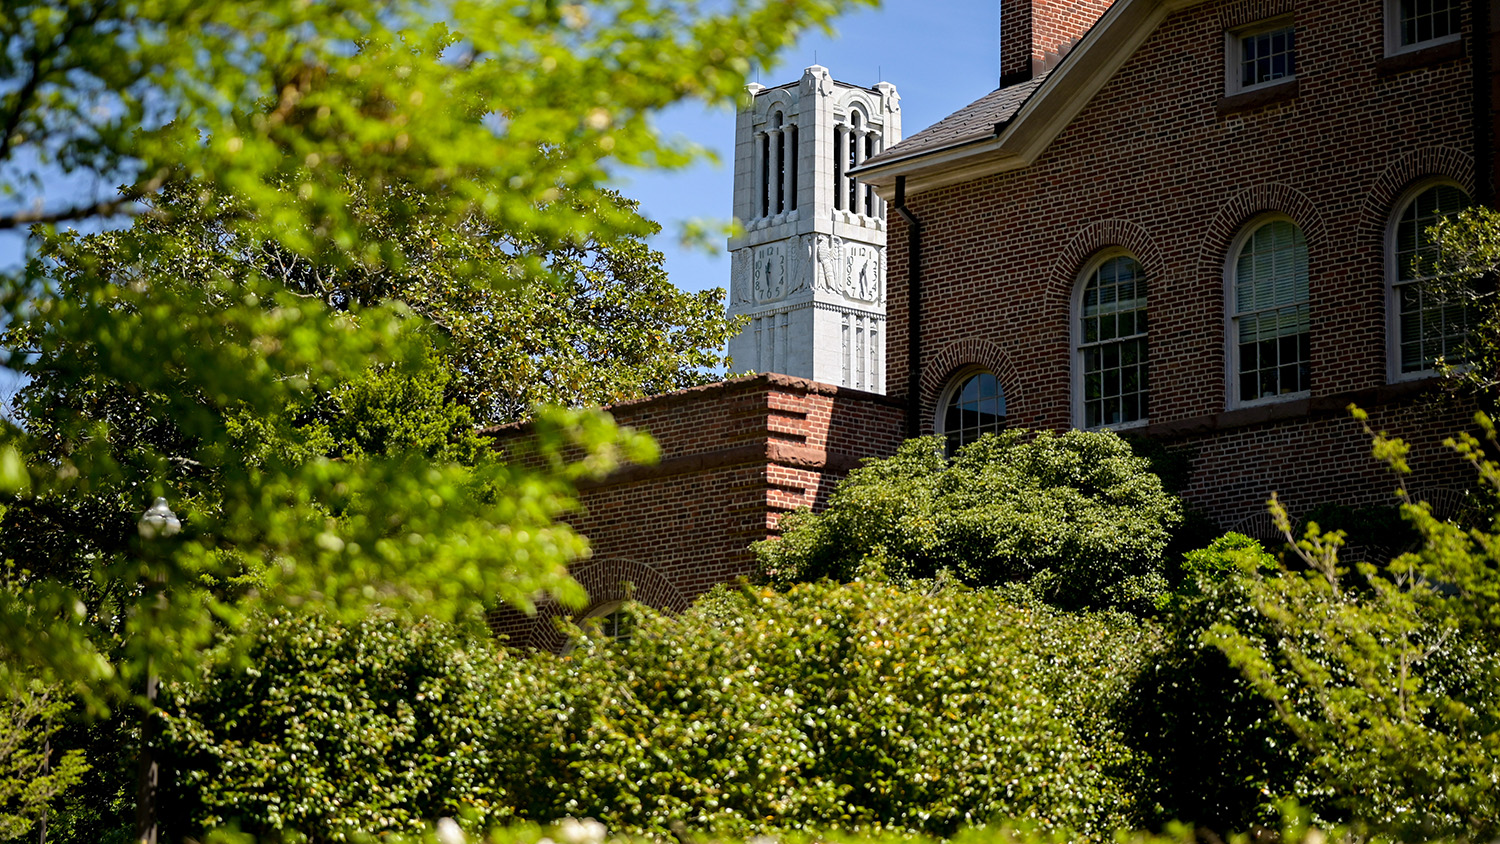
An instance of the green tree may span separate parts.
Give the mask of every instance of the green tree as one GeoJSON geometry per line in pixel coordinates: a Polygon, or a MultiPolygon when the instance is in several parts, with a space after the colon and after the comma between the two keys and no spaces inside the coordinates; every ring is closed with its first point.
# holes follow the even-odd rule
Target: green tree
{"type": "Polygon", "coordinates": [[[1182,520],[1180,504],[1125,442],[1112,433],[1072,431],[1062,435],[1011,430],[967,445],[949,462],[934,439],[910,440],[890,459],[868,461],[837,486],[823,514],[793,513],[782,520],[782,537],[755,545],[761,570],[773,584],[830,578],[848,581],[871,566],[898,583],[933,578],[946,571],[971,587],[1021,583],[1063,607],[1108,606],[1147,608],[1164,589],[1163,556],[1172,528],[1182,520]]]}
{"type": "MultiPolygon", "coordinates": [[[[688,294],[669,283],[660,255],[634,233],[552,242],[530,231],[509,231],[475,212],[453,227],[433,200],[395,185],[375,196],[356,189],[353,213],[368,230],[399,246],[406,260],[400,265],[341,266],[336,255],[308,257],[236,228],[243,210],[231,200],[204,203],[202,184],[169,184],[143,204],[152,212],[137,219],[132,230],[84,237],[48,250],[49,278],[84,271],[120,279],[143,279],[166,275],[206,286],[254,271],[296,295],[320,301],[331,310],[347,314],[398,301],[427,323],[442,347],[447,393],[468,407],[478,423],[501,423],[519,420],[539,405],[596,406],[705,383],[727,363],[720,351],[737,328],[722,312],[723,289],[688,294]],[[533,272],[543,272],[544,283],[494,285],[482,282],[488,278],[522,278],[533,272]]],[[[607,191],[597,199],[613,213],[637,215],[637,204],[607,191]]],[[[24,351],[34,339],[17,333],[7,344],[24,351]]],[[[552,205],[573,213],[566,196],[552,205]]],[[[654,233],[656,225],[639,219],[637,224],[654,233]]]]}
{"type": "MultiPolygon", "coordinates": [[[[45,259],[0,279],[0,319],[27,345],[6,348],[6,365],[23,367],[37,385],[23,402],[28,426],[0,432],[0,487],[9,520],[21,509],[49,522],[38,546],[16,550],[0,593],[0,687],[27,673],[74,681],[95,708],[141,699],[149,676],[186,677],[217,630],[237,628],[257,607],[316,605],[339,619],[363,618],[374,606],[402,616],[467,617],[501,600],[526,607],[540,590],[578,596],[564,569],[586,546],[553,520],[572,505],[575,482],[624,458],[649,459],[651,447],[598,413],[552,411],[538,417],[538,462],[528,469],[482,458],[468,464],[415,433],[376,444],[374,433],[318,424],[328,407],[361,400],[349,386],[394,371],[421,379],[436,330],[409,307],[380,298],[359,308],[328,303],[253,264],[202,266],[202,252],[178,250],[169,233],[142,229],[121,237],[111,265],[64,240],[65,269],[49,275],[45,259]],[[138,535],[135,518],[157,496],[167,497],[185,525],[180,537],[138,535]],[[358,448],[328,448],[332,437],[373,437],[358,448]]],[[[212,220],[239,243],[269,243],[319,269],[370,279],[399,276],[423,256],[386,229],[421,221],[483,246],[485,234],[467,223],[552,247],[615,243],[646,232],[642,220],[603,189],[614,167],[682,165],[696,150],[661,140],[649,124],[653,111],[688,98],[721,101],[738,94],[747,70],[848,4],[839,0],[601,0],[591,3],[350,2],[146,0],[18,0],[0,16],[0,200],[0,230],[149,210],[139,204],[167,186],[193,186],[196,211],[175,218],[190,227],[212,220]],[[46,190],[55,171],[123,190],[94,196],[46,190]],[[382,197],[382,214],[362,213],[364,197],[382,197]]],[[[464,269],[477,290],[551,279],[540,253],[497,265],[474,260],[464,269]]]]}
{"type": "Polygon", "coordinates": [[[0,722],[7,726],[0,734],[0,840],[17,839],[31,830],[37,819],[52,800],[81,780],[88,766],[80,749],[55,754],[49,741],[63,725],[62,717],[69,706],[69,696],[61,689],[34,681],[9,688],[0,700],[0,722]]]}
{"type": "MultiPolygon", "coordinates": [[[[172,0],[119,3],[13,3],[4,19],[0,149],[6,196],[42,191],[46,166],[125,182],[123,196],[6,214],[0,227],[80,219],[126,208],[167,184],[202,186],[199,216],[215,218],[244,242],[264,240],[326,268],[398,271],[417,258],[380,227],[418,211],[393,200],[381,216],[360,214],[361,196],[422,195],[426,222],[460,232],[478,214],[495,230],[552,244],[610,243],[640,231],[641,221],[599,187],[614,166],[682,164],[693,150],[661,141],[649,125],[651,111],[688,97],[721,100],[736,94],[751,63],[764,62],[806,26],[824,24],[842,3],[745,1],[728,4],[618,0],[588,4],[311,4],[274,0],[229,6],[172,0]]],[[[429,340],[399,306],[377,305],[341,314],[253,267],[203,272],[151,233],[130,245],[139,274],[127,280],[81,263],[62,281],[43,282],[41,263],[5,281],[3,298],[12,327],[30,332],[28,373],[51,376],[51,390],[104,397],[59,403],[45,442],[30,430],[6,433],[7,485],[20,485],[13,455],[26,457],[28,494],[108,536],[103,552],[78,529],[65,536],[92,583],[166,582],[158,600],[130,603],[114,615],[122,651],[100,643],[75,586],[22,560],[0,603],[7,663],[25,662],[118,694],[137,682],[151,653],[163,670],[192,657],[215,620],[229,624],[254,605],[316,599],[331,609],[359,614],[370,603],[448,618],[500,599],[524,603],[538,588],[566,588],[562,565],[582,551],[582,540],[549,523],[568,504],[570,480],[644,447],[588,413],[543,418],[549,461],[537,472],[490,463],[471,467],[416,453],[305,460],[306,433],[286,413],[378,366],[409,366],[429,340]],[[159,494],[168,495],[189,526],[181,541],[140,545],[130,518],[159,494]],[[253,571],[255,586],[226,596],[198,585],[253,571]],[[593,458],[569,470],[556,450],[575,441],[593,458]],[[179,285],[173,262],[210,282],[179,285]]],[[[474,275],[476,287],[543,278],[542,259],[533,257],[474,275]]]]}
{"type": "MultiPolygon", "coordinates": [[[[1271,574],[1249,573],[1243,583],[1255,612],[1222,620],[1209,629],[1205,640],[1221,649],[1310,754],[1309,773],[1327,795],[1314,801],[1385,833],[1408,838],[1446,836],[1489,840],[1500,830],[1500,646],[1498,521],[1470,529],[1434,517],[1426,505],[1401,492],[1403,515],[1422,537],[1421,547],[1383,564],[1344,564],[1338,557],[1346,537],[1339,531],[1324,533],[1313,523],[1295,547],[1298,566],[1271,574]]],[[[1450,442],[1473,465],[1486,486],[1500,491],[1500,466],[1485,456],[1482,442],[1466,434],[1450,442]]],[[[1407,473],[1405,443],[1375,434],[1375,452],[1401,474],[1407,473]]],[[[1497,442],[1494,425],[1481,413],[1477,418],[1492,448],[1497,442]]],[[[1291,541],[1288,517],[1272,498],[1273,514],[1291,541]]]]}

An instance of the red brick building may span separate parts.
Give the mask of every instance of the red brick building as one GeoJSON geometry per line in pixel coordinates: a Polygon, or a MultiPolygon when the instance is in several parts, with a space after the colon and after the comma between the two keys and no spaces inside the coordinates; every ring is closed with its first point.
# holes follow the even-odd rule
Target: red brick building
{"type": "MultiPolygon", "coordinates": [[[[1412,489],[1445,499],[1463,475],[1440,441],[1465,425],[1469,410],[1430,410],[1435,357],[1452,354],[1463,333],[1463,309],[1436,301],[1411,282],[1411,255],[1437,214],[1493,198],[1492,20],[1488,3],[1405,0],[1117,0],[1054,66],[1007,44],[1001,62],[1011,84],[869,161],[857,175],[892,203],[889,232],[888,392],[902,395],[913,431],[943,429],[953,390],[973,372],[993,372],[1003,393],[1004,424],[1033,428],[1110,427],[1164,440],[1195,455],[1190,500],[1226,526],[1256,530],[1273,489],[1294,511],[1327,502],[1364,504],[1388,501],[1393,483],[1344,409],[1353,402],[1371,411],[1373,425],[1404,437],[1414,445],[1412,489]]],[[[1032,36],[1055,39],[1069,7],[1038,0],[1030,14],[1032,36]]]]}
{"type": "Polygon", "coordinates": [[[1324,503],[1387,503],[1394,483],[1345,409],[1352,402],[1369,410],[1373,424],[1413,444],[1411,489],[1439,502],[1452,500],[1466,473],[1440,441],[1465,426],[1472,409],[1433,401],[1435,359],[1457,352],[1469,314],[1424,292],[1413,270],[1426,226],[1466,203],[1494,203],[1494,21],[1488,0],[1039,0],[1002,0],[1002,88],[859,164],[852,173],[886,200],[885,397],[767,375],[616,407],[617,417],[653,432],[665,449],[661,467],[633,471],[586,493],[587,514],[577,525],[594,542],[597,598],[609,599],[626,579],[648,603],[678,607],[708,585],[749,571],[744,545],[773,531],[779,511],[822,501],[831,483],[861,456],[887,454],[904,435],[939,432],[957,442],[1002,425],[1056,430],[1101,427],[1156,438],[1193,456],[1189,500],[1226,527],[1265,535],[1264,501],[1275,490],[1294,512],[1324,503]]]}

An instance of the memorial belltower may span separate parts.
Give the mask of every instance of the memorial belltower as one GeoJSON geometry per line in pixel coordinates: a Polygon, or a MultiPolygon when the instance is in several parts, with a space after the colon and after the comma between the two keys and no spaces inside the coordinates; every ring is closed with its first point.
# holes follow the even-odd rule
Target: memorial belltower
{"type": "Polygon", "coordinates": [[[869,89],[834,81],[826,67],[808,67],[799,81],[771,89],[751,83],[736,121],[734,212],[744,232],[729,242],[732,264],[728,314],[749,316],[749,324],[728,343],[734,369],[779,373],[879,393],[884,393],[886,286],[886,207],[876,193],[847,176],[848,171],[901,139],[899,99],[894,85],[882,82],[869,89]]]}

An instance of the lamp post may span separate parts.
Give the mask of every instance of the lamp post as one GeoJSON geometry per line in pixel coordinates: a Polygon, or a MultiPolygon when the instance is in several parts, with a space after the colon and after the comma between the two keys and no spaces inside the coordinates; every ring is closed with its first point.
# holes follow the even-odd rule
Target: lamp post
{"type": "MultiPolygon", "coordinates": [[[[142,713],[137,812],[137,841],[141,844],[157,844],[156,804],[159,782],[159,762],[154,758],[153,747],[157,733],[155,713],[159,679],[154,668],[153,660],[148,660],[148,675],[146,683],[146,705],[142,713]]],[[[140,536],[148,543],[160,537],[171,537],[180,531],[181,523],[163,497],[157,497],[152,505],[141,516],[137,524],[140,536]]],[[[156,571],[151,574],[147,584],[146,603],[160,602],[162,595],[163,575],[156,571]]]]}

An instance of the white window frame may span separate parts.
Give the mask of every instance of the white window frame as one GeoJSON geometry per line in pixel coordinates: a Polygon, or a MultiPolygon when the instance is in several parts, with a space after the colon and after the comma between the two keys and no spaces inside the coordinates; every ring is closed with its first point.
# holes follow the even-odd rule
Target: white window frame
{"type": "MultiPolygon", "coordinates": [[[[1121,247],[1112,247],[1101,251],[1087,264],[1075,284],[1072,298],[1071,321],[1073,420],[1075,428],[1089,430],[1126,430],[1149,425],[1149,412],[1140,420],[1119,424],[1109,424],[1088,428],[1086,411],[1084,349],[1085,342],[1082,324],[1085,292],[1094,274],[1107,263],[1118,258],[1130,258],[1140,267],[1140,262],[1134,254],[1121,247]]],[[[1150,282],[1147,278],[1147,311],[1149,316],[1150,282]]],[[[1149,319],[1148,315],[1148,331],[1139,335],[1147,338],[1149,351],[1149,319]]],[[[1149,398],[1151,389],[1149,380],[1144,394],[1149,398]]],[[[1149,373],[1149,354],[1146,365],[1149,373]]],[[[1145,278],[1144,269],[1141,278],[1145,278]]]]}
{"type": "Polygon", "coordinates": [[[1448,35],[1404,45],[1401,42],[1401,0],[1384,0],[1384,22],[1385,56],[1394,56],[1460,40],[1462,36],[1461,30],[1448,35]]]}
{"type": "MultiPolygon", "coordinates": [[[[1231,408],[1254,407],[1310,398],[1311,388],[1273,396],[1245,399],[1239,395],[1240,373],[1240,359],[1236,287],[1239,257],[1256,231],[1268,225],[1277,222],[1288,222],[1302,232],[1302,227],[1288,215],[1279,213],[1268,213],[1257,216],[1243,226],[1230,245],[1224,265],[1224,320],[1226,405],[1231,408]]],[[[1308,243],[1309,282],[1308,286],[1309,320],[1309,347],[1313,334],[1311,303],[1311,247],[1308,243]]],[[[1312,355],[1309,349],[1309,381],[1312,373],[1312,355]]],[[[1306,245],[1305,230],[1302,237],[1306,245]]]]}
{"type": "MultiPolygon", "coordinates": [[[[997,373],[985,366],[976,364],[964,367],[950,377],[947,384],[939,395],[934,414],[934,432],[943,437],[945,452],[947,451],[947,439],[946,418],[948,406],[955,396],[971,378],[983,374],[988,374],[995,378],[1005,414],[1002,418],[1009,419],[1009,401],[1005,393],[1004,385],[997,373]]],[[[1009,427],[1008,422],[1001,430],[1009,427]]]]}
{"type": "MultiPolygon", "coordinates": [[[[1225,88],[1226,96],[1272,88],[1295,81],[1298,77],[1295,68],[1290,75],[1249,85],[1242,84],[1240,72],[1243,58],[1243,38],[1289,28],[1295,36],[1297,30],[1293,16],[1284,15],[1225,32],[1225,88]]],[[[1292,52],[1294,64],[1297,51],[1295,44],[1292,52]]]]}
{"type": "Polygon", "coordinates": [[[1434,178],[1421,181],[1404,191],[1395,204],[1386,226],[1384,245],[1384,264],[1386,316],[1386,350],[1388,381],[1392,383],[1424,379],[1437,375],[1437,370],[1429,368],[1407,372],[1402,372],[1401,357],[1401,313],[1398,287],[1400,283],[1397,256],[1397,232],[1402,219],[1409,208],[1421,195],[1434,188],[1446,186],[1459,190],[1472,206],[1473,200],[1468,191],[1456,181],[1444,178],[1434,178]]]}

